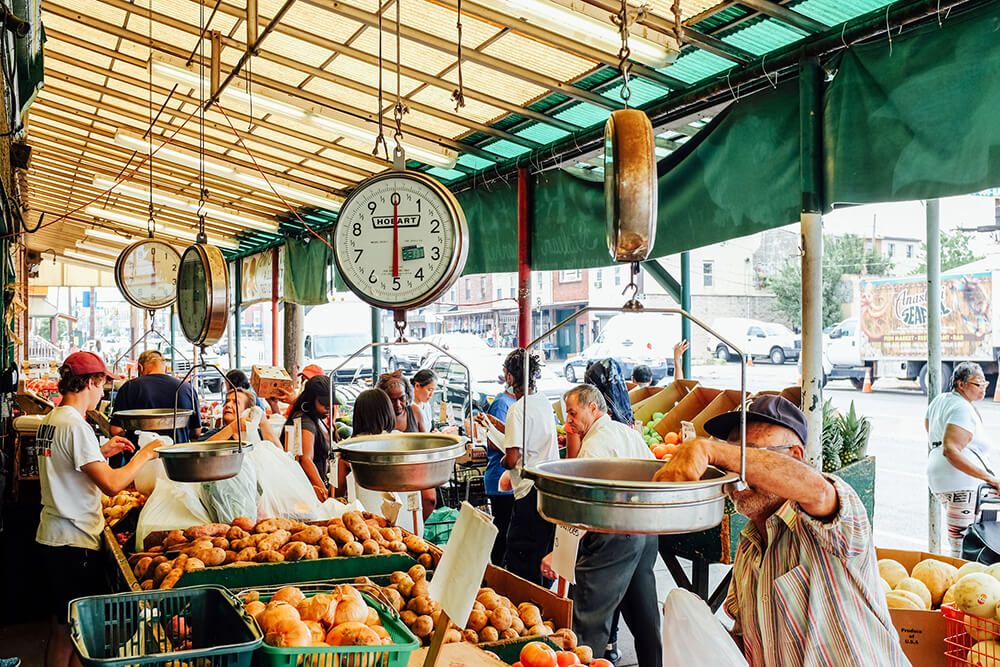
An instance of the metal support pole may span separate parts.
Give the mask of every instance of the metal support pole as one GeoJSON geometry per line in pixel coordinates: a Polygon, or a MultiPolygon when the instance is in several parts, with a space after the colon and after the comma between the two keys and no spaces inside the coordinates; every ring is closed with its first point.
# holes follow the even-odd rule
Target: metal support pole
{"type": "Polygon", "coordinates": [[[379,308],[371,307],[371,342],[373,343],[372,352],[372,383],[373,387],[377,383],[381,370],[380,358],[381,354],[381,348],[373,345],[381,342],[381,312],[379,308]]]}
{"type": "Polygon", "coordinates": [[[817,468],[822,468],[822,420],[823,412],[822,379],[823,374],[822,361],[823,298],[822,279],[823,236],[822,221],[822,118],[821,114],[822,74],[817,58],[810,58],[800,62],[800,107],[802,211],[801,215],[802,281],[802,407],[808,426],[808,438],[806,444],[806,462],[817,468]]]}
{"type": "Polygon", "coordinates": [[[236,259],[235,264],[234,315],[234,345],[235,349],[234,368],[240,368],[241,364],[241,340],[242,298],[242,259],[236,259]]]}
{"type": "MultiPolygon", "coordinates": [[[[688,251],[681,252],[681,266],[680,270],[681,290],[681,300],[680,305],[681,309],[687,312],[691,312],[691,285],[690,256],[688,251]]],[[[691,348],[684,353],[682,365],[683,377],[686,379],[691,379],[691,348]]],[[[691,343],[691,322],[686,318],[681,318],[681,338],[691,343]]]]}
{"type": "Polygon", "coordinates": [[[279,248],[275,246],[272,250],[272,270],[271,293],[271,300],[272,310],[271,314],[272,326],[272,366],[279,366],[278,325],[278,279],[279,271],[278,267],[279,257],[279,248]]]}
{"type": "Polygon", "coordinates": [[[531,174],[527,168],[522,167],[517,170],[518,178],[518,347],[525,347],[532,337],[531,326],[531,284],[530,261],[531,257],[530,234],[532,225],[531,188],[531,174]]]}
{"type": "Polygon", "coordinates": [[[303,351],[303,327],[302,306],[286,301],[284,305],[284,368],[292,378],[296,377],[302,367],[303,351]]]}
{"type": "Polygon", "coordinates": [[[175,337],[175,305],[171,305],[169,315],[170,320],[169,323],[169,340],[171,351],[171,372],[176,374],[176,360],[175,337]]]}
{"type": "MultiPolygon", "coordinates": [[[[942,385],[941,372],[941,287],[940,264],[940,208],[938,200],[926,200],[927,274],[927,302],[928,370],[926,378],[928,405],[939,394],[942,385]]],[[[928,548],[931,553],[941,553],[940,537],[941,507],[936,497],[928,490],[928,548]]]]}

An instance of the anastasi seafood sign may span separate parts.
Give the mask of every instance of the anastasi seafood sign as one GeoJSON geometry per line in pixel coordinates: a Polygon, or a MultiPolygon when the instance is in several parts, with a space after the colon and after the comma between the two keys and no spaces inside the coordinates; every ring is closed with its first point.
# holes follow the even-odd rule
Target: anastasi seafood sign
{"type": "MultiPolygon", "coordinates": [[[[925,357],[927,353],[927,297],[926,280],[922,277],[914,279],[865,280],[860,283],[860,320],[862,332],[862,354],[864,358],[914,358],[925,357]]],[[[993,356],[992,318],[992,277],[990,272],[942,277],[941,312],[941,330],[942,354],[947,359],[962,358],[991,360],[993,356]]]]}

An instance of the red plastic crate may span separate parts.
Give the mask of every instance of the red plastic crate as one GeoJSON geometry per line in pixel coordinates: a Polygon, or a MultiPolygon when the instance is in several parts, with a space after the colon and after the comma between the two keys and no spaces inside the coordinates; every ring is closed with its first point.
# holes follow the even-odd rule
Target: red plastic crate
{"type": "Polygon", "coordinates": [[[948,667],[980,667],[1000,665],[1000,649],[993,655],[977,651],[974,656],[980,658],[972,663],[969,654],[973,646],[982,639],[991,639],[1000,643],[1000,620],[982,618],[967,614],[955,608],[952,603],[941,605],[941,610],[946,620],[945,652],[948,667]],[[974,639],[974,635],[982,638],[974,639]]]}

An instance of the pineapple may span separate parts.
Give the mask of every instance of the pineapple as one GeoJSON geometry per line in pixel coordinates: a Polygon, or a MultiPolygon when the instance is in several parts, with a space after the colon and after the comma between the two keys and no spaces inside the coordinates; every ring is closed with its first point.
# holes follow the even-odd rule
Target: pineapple
{"type": "Polygon", "coordinates": [[[823,472],[832,472],[842,467],[842,450],[844,443],[837,413],[829,399],[824,403],[823,410],[822,447],[823,453],[823,472]]]}
{"type": "Polygon", "coordinates": [[[842,448],[840,452],[840,464],[845,466],[867,456],[866,455],[871,428],[871,423],[869,419],[856,413],[853,400],[846,415],[842,414],[837,417],[838,425],[842,440],[842,448]]]}

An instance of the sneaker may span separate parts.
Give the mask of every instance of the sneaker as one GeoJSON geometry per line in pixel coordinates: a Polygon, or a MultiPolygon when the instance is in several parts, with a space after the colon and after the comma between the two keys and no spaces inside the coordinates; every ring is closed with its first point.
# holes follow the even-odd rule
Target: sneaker
{"type": "Polygon", "coordinates": [[[20,659],[16,657],[11,658],[0,658],[0,667],[21,667],[22,663],[20,659]]]}
{"type": "Polygon", "coordinates": [[[621,658],[621,654],[617,646],[617,642],[612,642],[606,646],[606,651],[603,657],[616,665],[621,658]]]}

